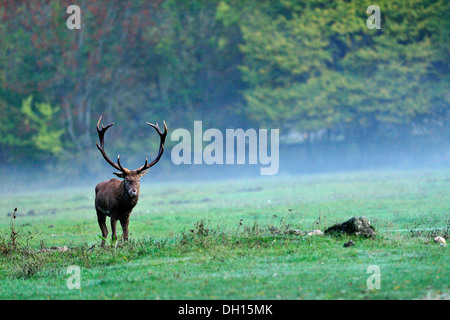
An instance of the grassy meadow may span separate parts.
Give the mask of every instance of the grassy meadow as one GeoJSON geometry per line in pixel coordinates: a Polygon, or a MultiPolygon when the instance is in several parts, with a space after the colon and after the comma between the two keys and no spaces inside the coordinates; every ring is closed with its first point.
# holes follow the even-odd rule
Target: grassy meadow
{"type": "MultiPolygon", "coordinates": [[[[130,241],[111,243],[109,234],[106,248],[100,248],[100,233],[94,208],[94,187],[4,194],[0,195],[0,299],[450,299],[450,273],[448,248],[434,243],[433,238],[438,235],[448,238],[450,223],[450,170],[428,170],[424,171],[373,171],[303,176],[267,177],[252,179],[181,183],[147,183],[143,177],[139,202],[130,218],[130,241]],[[293,235],[284,232],[289,229],[324,230],[332,224],[365,215],[376,228],[376,239],[363,239],[351,237],[293,235]],[[80,267],[80,289],[67,289],[68,269],[72,264],[80,267]],[[380,289],[367,289],[367,279],[372,275],[366,271],[371,264],[380,267],[380,289]],[[351,238],[356,244],[347,248],[342,245],[351,238]],[[13,219],[12,212],[17,206],[17,217],[13,219]]],[[[120,223],[117,234],[121,236],[120,223]]]]}

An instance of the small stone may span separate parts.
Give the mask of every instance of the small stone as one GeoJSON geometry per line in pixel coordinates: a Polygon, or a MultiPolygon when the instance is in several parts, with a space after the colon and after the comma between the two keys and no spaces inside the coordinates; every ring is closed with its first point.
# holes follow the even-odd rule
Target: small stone
{"type": "Polygon", "coordinates": [[[290,229],[285,233],[297,235],[302,235],[304,234],[303,231],[302,231],[299,229],[290,229]]]}
{"type": "Polygon", "coordinates": [[[270,227],[269,230],[272,234],[279,234],[281,232],[280,229],[279,229],[276,227],[270,227]]]}
{"type": "Polygon", "coordinates": [[[57,250],[59,252],[65,252],[69,250],[67,246],[62,246],[64,247],[58,247],[57,250]]]}
{"type": "Polygon", "coordinates": [[[438,236],[434,238],[434,242],[438,243],[442,246],[447,246],[445,238],[441,237],[442,236],[438,236]]]}
{"type": "Polygon", "coordinates": [[[349,240],[348,242],[344,244],[344,247],[349,247],[354,245],[356,243],[352,240],[349,240]]]}
{"type": "Polygon", "coordinates": [[[317,235],[323,235],[323,232],[320,230],[314,230],[309,232],[306,234],[310,236],[317,235]]]}

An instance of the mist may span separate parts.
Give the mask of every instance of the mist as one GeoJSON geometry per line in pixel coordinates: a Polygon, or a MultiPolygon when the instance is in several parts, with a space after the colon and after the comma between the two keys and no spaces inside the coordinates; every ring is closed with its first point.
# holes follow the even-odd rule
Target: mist
{"type": "MultiPolygon", "coordinates": [[[[260,169],[265,166],[261,164],[248,164],[249,148],[246,144],[245,164],[173,164],[171,157],[172,148],[167,148],[158,164],[151,168],[148,174],[142,178],[142,186],[151,185],[186,184],[216,181],[220,181],[226,184],[230,182],[249,179],[266,183],[272,179],[284,178],[290,176],[294,177],[311,176],[325,174],[329,175],[347,173],[386,171],[442,170],[450,168],[450,145],[445,140],[437,143],[412,138],[407,140],[393,140],[370,144],[364,147],[363,151],[356,146],[342,142],[324,142],[311,145],[302,143],[281,144],[279,152],[279,169],[276,174],[267,176],[261,175],[260,169]]],[[[69,189],[85,188],[94,190],[95,185],[101,181],[117,178],[112,173],[116,170],[108,165],[94,146],[97,154],[85,159],[82,164],[73,162],[69,166],[65,163],[52,166],[30,163],[17,166],[11,165],[0,168],[0,191],[5,194],[10,194],[69,189]]],[[[141,155],[142,160],[130,161],[130,168],[134,169],[142,165],[145,155],[141,155]]],[[[130,158],[126,153],[121,153],[123,160],[130,158]]]]}

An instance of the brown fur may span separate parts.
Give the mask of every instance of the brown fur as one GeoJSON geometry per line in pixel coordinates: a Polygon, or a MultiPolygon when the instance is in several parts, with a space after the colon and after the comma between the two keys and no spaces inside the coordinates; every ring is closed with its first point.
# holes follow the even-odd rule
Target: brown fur
{"type": "Polygon", "coordinates": [[[156,164],[160,159],[164,151],[164,144],[167,133],[167,127],[164,121],[164,133],[160,130],[159,126],[147,122],[147,124],[155,129],[160,137],[160,145],[158,155],[152,162],[148,163],[148,159],[146,157],[144,165],[135,170],[130,170],[126,168],[122,167],[119,156],[116,163],[107,156],[104,149],[104,133],[114,124],[112,123],[105,127],[100,128],[100,124],[102,117],[100,117],[97,124],[97,131],[99,136],[100,144],[97,143],[97,147],[101,153],[106,162],[119,171],[114,173],[118,177],[123,179],[122,181],[114,179],[97,184],[95,191],[96,195],[95,200],[95,206],[98,221],[102,234],[102,246],[104,246],[108,233],[106,225],[106,216],[111,217],[112,241],[117,240],[116,229],[117,221],[120,221],[123,231],[123,237],[125,241],[128,240],[128,233],[129,217],[139,198],[140,184],[140,178],[146,174],[149,168],[156,164]]]}
{"type": "MultiPolygon", "coordinates": [[[[106,216],[111,217],[111,222],[112,240],[115,241],[117,239],[116,230],[117,221],[119,221],[122,227],[124,240],[128,240],[128,231],[129,217],[139,198],[139,194],[140,184],[139,179],[148,171],[138,174],[131,170],[129,173],[125,175],[124,180],[112,179],[108,181],[104,181],[98,184],[95,189],[96,196],[95,199],[95,207],[96,209],[98,222],[104,239],[107,239],[108,231],[106,225],[106,216]],[[135,193],[134,198],[130,195],[135,193]]],[[[102,246],[104,246],[105,240],[102,240],[102,246]]]]}

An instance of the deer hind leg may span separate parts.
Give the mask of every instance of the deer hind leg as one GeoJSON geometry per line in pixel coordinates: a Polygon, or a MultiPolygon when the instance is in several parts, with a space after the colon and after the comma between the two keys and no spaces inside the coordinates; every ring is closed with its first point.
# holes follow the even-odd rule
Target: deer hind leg
{"type": "Polygon", "coordinates": [[[107,238],[108,232],[106,225],[106,215],[101,211],[97,209],[97,213],[98,223],[102,233],[102,238],[101,246],[104,247],[105,243],[105,239],[107,238]]]}
{"type": "Polygon", "coordinates": [[[123,233],[123,237],[124,241],[127,241],[128,239],[128,231],[129,217],[122,219],[120,221],[122,227],[123,233]]]}

